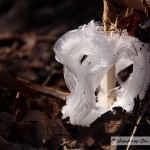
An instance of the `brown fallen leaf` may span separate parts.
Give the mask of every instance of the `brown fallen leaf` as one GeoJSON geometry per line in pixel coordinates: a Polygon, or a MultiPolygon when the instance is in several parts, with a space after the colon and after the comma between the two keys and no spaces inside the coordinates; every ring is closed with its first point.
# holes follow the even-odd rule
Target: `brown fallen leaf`
{"type": "Polygon", "coordinates": [[[115,114],[111,111],[107,112],[104,114],[94,122],[92,123],[90,127],[85,127],[87,128],[82,127],[78,127],[79,133],[80,131],[79,135],[76,140],[73,144],[71,143],[67,145],[69,149],[70,148],[89,148],[96,150],[102,149],[106,149],[111,150],[116,149],[116,146],[111,145],[111,136],[118,136],[119,134],[122,130],[124,126],[126,117],[126,111],[121,108],[117,107],[114,110],[115,114]]]}
{"type": "Polygon", "coordinates": [[[52,121],[48,118],[47,114],[41,111],[35,110],[30,110],[26,112],[22,118],[23,119],[19,122],[22,123],[16,128],[18,135],[19,139],[23,139],[22,140],[27,142],[33,145],[34,146],[39,147],[43,147],[44,143],[45,140],[50,138],[52,135],[50,128],[49,130],[52,121]]]}
{"type": "Polygon", "coordinates": [[[57,100],[53,100],[52,101],[53,97],[51,97],[44,95],[38,95],[37,97],[31,98],[30,96],[30,100],[27,101],[29,102],[28,106],[32,109],[42,110],[42,111],[46,112],[51,119],[54,119],[60,114],[61,110],[63,104],[59,103],[57,103],[57,100]]]}
{"type": "Polygon", "coordinates": [[[61,120],[59,119],[54,119],[54,120],[51,125],[51,129],[53,132],[53,134],[50,140],[47,140],[45,144],[49,149],[57,149],[61,148],[65,145],[72,142],[73,140],[72,138],[67,131],[64,126],[61,120]]]}
{"type": "Polygon", "coordinates": [[[65,143],[63,142],[71,139],[71,138],[63,125],[62,121],[59,119],[54,119],[53,121],[49,118],[48,117],[46,113],[41,111],[35,110],[30,110],[25,113],[24,116],[21,121],[21,124],[16,128],[19,139],[21,139],[39,148],[44,146],[45,144],[49,147],[58,147],[65,143]],[[49,142],[47,141],[50,141],[50,145],[46,144],[49,142]],[[56,140],[57,138],[57,142],[56,140]]]}

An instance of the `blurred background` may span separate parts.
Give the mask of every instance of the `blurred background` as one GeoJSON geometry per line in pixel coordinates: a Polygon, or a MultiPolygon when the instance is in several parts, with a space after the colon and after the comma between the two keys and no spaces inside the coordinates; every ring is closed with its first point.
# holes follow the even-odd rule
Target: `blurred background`
{"type": "Polygon", "coordinates": [[[93,0],[95,1],[87,0],[37,0],[1,0],[0,3],[0,69],[7,71],[13,75],[23,78],[23,79],[41,84],[48,78],[49,78],[48,86],[57,86],[56,81],[60,81],[58,88],[62,87],[65,91],[65,87],[63,79],[62,66],[55,61],[54,56],[53,50],[53,46],[56,40],[63,34],[68,31],[76,28],[81,25],[86,24],[93,19],[96,21],[101,21],[102,14],[103,10],[103,1],[99,0],[93,0]]]}
{"type": "Polygon", "coordinates": [[[93,19],[98,20],[102,19],[101,18],[102,8],[103,6],[102,1],[98,0],[91,1],[89,0],[56,0],[58,1],[52,0],[1,0],[0,3],[0,32],[18,32],[22,33],[26,31],[34,31],[41,34],[52,33],[54,34],[53,30],[57,28],[61,28],[59,29],[66,31],[77,27],[82,24],[86,23],[93,19]]]}

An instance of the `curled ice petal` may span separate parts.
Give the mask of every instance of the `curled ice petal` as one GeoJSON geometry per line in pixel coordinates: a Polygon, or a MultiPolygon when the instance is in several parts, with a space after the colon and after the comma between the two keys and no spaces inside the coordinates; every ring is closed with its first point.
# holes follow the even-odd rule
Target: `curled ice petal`
{"type": "Polygon", "coordinates": [[[139,94],[140,98],[143,98],[150,79],[150,55],[149,44],[140,42],[138,39],[130,36],[125,32],[120,36],[118,33],[112,32],[111,35],[107,35],[103,30],[104,29],[93,22],[95,21],[91,21],[88,25],[84,25],[78,29],[68,32],[59,39],[54,46],[54,50],[56,55],[57,60],[64,65],[64,75],[66,83],[71,92],[71,95],[67,97],[66,105],[63,107],[62,112],[64,117],[70,117],[70,122],[73,124],[85,126],[89,126],[90,124],[104,113],[108,111],[115,106],[120,106],[129,112],[133,109],[134,103],[133,99],[139,94]],[[111,102],[104,96],[106,92],[101,89],[99,92],[98,97],[95,96],[95,92],[96,88],[100,85],[101,81],[110,68],[114,65],[120,61],[123,63],[118,67],[122,68],[122,67],[132,63],[133,65],[133,71],[130,78],[117,90],[117,98],[115,102],[111,102]],[[128,62],[126,63],[126,59],[128,62]]]}

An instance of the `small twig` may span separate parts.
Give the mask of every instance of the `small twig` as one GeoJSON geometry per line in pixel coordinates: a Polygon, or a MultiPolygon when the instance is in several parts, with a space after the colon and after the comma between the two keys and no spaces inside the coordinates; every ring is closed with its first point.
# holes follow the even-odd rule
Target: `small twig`
{"type": "Polygon", "coordinates": [[[58,90],[54,88],[45,86],[32,83],[31,83],[28,81],[18,78],[16,78],[7,72],[6,72],[2,70],[0,70],[0,88],[5,88],[9,90],[16,91],[20,91],[24,92],[28,94],[35,92],[39,92],[45,94],[47,94],[53,96],[62,100],[65,100],[68,95],[69,97],[69,93],[68,93],[61,91],[58,90]]]}
{"type": "Polygon", "coordinates": [[[140,116],[139,117],[134,128],[134,129],[132,133],[127,147],[126,150],[129,150],[131,144],[131,140],[132,141],[135,134],[140,123],[142,118],[150,104],[150,100],[148,100],[148,103],[144,105],[143,109],[140,116]]]}
{"type": "Polygon", "coordinates": [[[44,86],[46,86],[47,85],[51,78],[50,74],[42,84],[44,86]]]}
{"type": "Polygon", "coordinates": [[[25,80],[18,78],[17,79],[26,85],[31,89],[37,91],[41,93],[47,94],[58,98],[64,100],[66,100],[66,97],[69,96],[69,93],[68,93],[61,91],[57,90],[54,88],[45,86],[32,83],[29,82],[25,80]]]}

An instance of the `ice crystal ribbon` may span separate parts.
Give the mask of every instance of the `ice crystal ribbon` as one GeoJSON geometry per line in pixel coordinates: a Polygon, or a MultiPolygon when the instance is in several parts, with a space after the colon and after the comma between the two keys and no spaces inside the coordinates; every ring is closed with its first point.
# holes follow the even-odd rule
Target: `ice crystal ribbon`
{"type": "Polygon", "coordinates": [[[98,26],[93,20],[90,23],[79,28],[68,32],[58,39],[54,46],[54,50],[56,55],[56,60],[64,65],[64,76],[66,83],[68,87],[71,92],[71,95],[67,97],[66,105],[62,108],[63,117],[70,117],[70,122],[77,125],[88,126],[99,117],[104,113],[108,111],[115,106],[119,106],[128,111],[132,111],[134,104],[133,100],[138,94],[142,100],[143,98],[149,82],[150,76],[150,51],[149,44],[140,42],[138,39],[130,36],[124,31],[121,35],[115,32],[111,32],[109,35],[104,32],[102,27],[98,26]],[[112,103],[104,97],[105,93],[102,86],[101,86],[99,92],[98,97],[95,96],[95,91],[97,87],[101,85],[101,82],[104,76],[108,71],[114,64],[117,64],[121,61],[125,63],[129,62],[133,63],[133,71],[129,79],[125,83],[121,85],[121,88],[117,89],[117,100],[112,103]]]}

